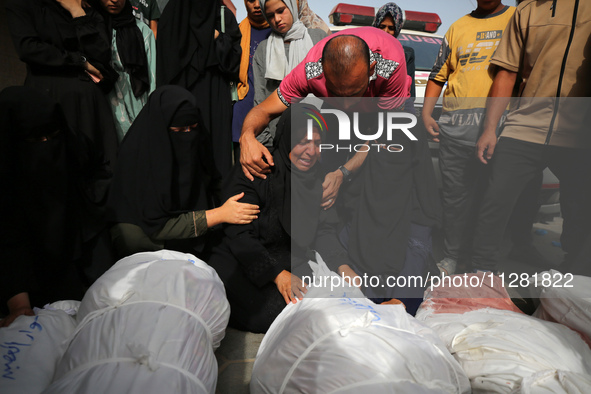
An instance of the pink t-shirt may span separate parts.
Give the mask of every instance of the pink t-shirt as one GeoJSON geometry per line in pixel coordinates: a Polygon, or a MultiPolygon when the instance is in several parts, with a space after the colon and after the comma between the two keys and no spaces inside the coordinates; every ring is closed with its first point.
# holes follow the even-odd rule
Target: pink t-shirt
{"type": "MultiPolygon", "coordinates": [[[[369,86],[363,97],[402,98],[410,97],[411,78],[407,74],[405,56],[402,46],[396,38],[374,27],[362,27],[344,30],[327,37],[316,44],[301,63],[294,68],[282,81],[277,91],[280,99],[287,106],[311,93],[318,97],[329,97],[322,65],[322,51],[328,40],[338,35],[353,35],[359,37],[365,41],[370,49],[370,63],[377,61],[375,71],[370,80],[369,86]]],[[[379,104],[381,108],[394,108],[400,106],[401,100],[385,100],[379,104]]]]}

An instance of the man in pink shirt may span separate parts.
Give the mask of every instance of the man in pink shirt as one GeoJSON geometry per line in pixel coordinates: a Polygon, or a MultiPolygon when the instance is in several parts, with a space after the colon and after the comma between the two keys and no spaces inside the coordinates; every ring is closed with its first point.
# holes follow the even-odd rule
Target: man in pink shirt
{"type": "MultiPolygon", "coordinates": [[[[361,27],[336,33],[322,40],[311,49],[305,59],[281,82],[280,87],[264,101],[250,111],[244,122],[240,139],[242,168],[246,176],[253,181],[253,176],[265,178],[273,163],[272,154],[261,144],[255,138],[272,119],[280,115],[292,104],[311,93],[318,97],[376,97],[385,98],[379,103],[382,109],[400,108],[404,101],[399,99],[410,97],[410,78],[407,74],[404,52],[400,43],[392,36],[378,29],[371,27],[361,27]]],[[[362,164],[366,154],[358,153],[344,165],[344,170],[337,170],[327,175],[324,186],[323,207],[328,209],[334,202],[345,173],[353,172],[362,164]]]]}
{"type": "Polygon", "coordinates": [[[321,41],[310,50],[305,60],[301,63],[283,80],[277,93],[284,105],[289,106],[293,100],[297,100],[311,93],[318,97],[329,97],[333,96],[350,97],[358,96],[365,97],[408,97],[408,82],[407,75],[401,72],[406,66],[403,50],[400,43],[370,27],[363,27],[339,32],[321,41]],[[326,45],[330,40],[340,36],[350,36],[359,37],[368,47],[367,55],[356,59],[354,64],[348,63],[348,47],[335,41],[332,46],[326,45]],[[358,64],[363,65],[362,69],[369,67],[369,80],[364,76],[359,83],[361,90],[346,91],[352,84],[350,71],[358,64]],[[336,69],[340,66],[349,68],[342,70],[336,69]],[[343,66],[336,63],[340,60],[343,66]]]}

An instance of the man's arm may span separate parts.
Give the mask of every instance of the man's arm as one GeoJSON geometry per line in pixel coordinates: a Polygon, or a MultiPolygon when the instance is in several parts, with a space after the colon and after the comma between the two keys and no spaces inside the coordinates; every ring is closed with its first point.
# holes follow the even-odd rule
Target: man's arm
{"type": "Polygon", "coordinates": [[[486,164],[492,158],[497,141],[496,131],[498,123],[510,100],[516,80],[517,73],[501,68],[499,68],[492,85],[490,95],[487,101],[487,108],[484,131],[476,145],[476,156],[482,163],[486,164]]]}
{"type": "Polygon", "coordinates": [[[280,99],[276,90],[266,99],[260,104],[254,107],[247,115],[243,124],[240,140],[240,162],[245,176],[252,181],[254,179],[253,175],[265,179],[266,174],[270,172],[270,166],[274,165],[272,156],[266,147],[256,140],[256,136],[261,133],[271,120],[282,114],[288,108],[280,99]]]}
{"type": "Polygon", "coordinates": [[[435,142],[439,142],[438,138],[440,129],[437,123],[432,116],[433,110],[445,83],[430,79],[427,84],[422,112],[422,116],[423,122],[427,131],[435,142]]]}

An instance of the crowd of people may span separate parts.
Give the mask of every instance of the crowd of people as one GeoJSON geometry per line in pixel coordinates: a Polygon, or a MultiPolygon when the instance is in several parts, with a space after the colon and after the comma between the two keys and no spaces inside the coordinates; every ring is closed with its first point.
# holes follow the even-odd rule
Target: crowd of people
{"type": "Polygon", "coordinates": [[[531,230],[543,168],[550,166],[560,180],[564,227],[562,242],[570,269],[579,261],[591,234],[591,173],[590,137],[582,131],[590,111],[568,111],[568,118],[533,99],[517,108],[508,105],[509,97],[577,98],[591,96],[588,50],[591,27],[591,7],[581,0],[560,2],[525,0],[516,9],[497,0],[478,0],[476,9],[453,24],[445,36],[426,89],[422,119],[427,132],[375,133],[381,111],[414,113],[414,51],[397,40],[404,22],[404,11],[393,2],[378,9],[373,25],[333,33],[303,0],[245,0],[247,16],[240,24],[220,0],[169,0],[161,13],[156,2],[141,0],[10,0],[7,5],[9,26],[17,52],[28,68],[24,86],[7,88],[0,93],[2,166],[2,235],[1,326],[8,326],[17,316],[33,314],[32,307],[61,299],[80,299],[86,288],[118,259],[139,252],[169,249],[194,254],[219,272],[232,308],[230,326],[254,332],[265,332],[286,304],[301,300],[307,290],[301,278],[312,274],[308,261],[320,256],[329,268],[351,283],[367,275],[378,278],[377,286],[362,286],[365,295],[377,303],[403,302],[412,315],[422,301],[423,286],[384,287],[386,278],[452,274],[461,270],[498,270],[500,244],[512,212],[518,213],[517,247],[531,251],[531,230]],[[319,113],[355,115],[356,130],[349,143],[361,149],[321,152],[321,144],[338,145],[339,119],[319,113]],[[440,199],[427,139],[439,141],[443,191],[440,199]],[[432,253],[432,231],[440,226],[444,235],[443,260],[435,262],[432,253]],[[438,121],[433,118],[435,103],[445,86],[443,114],[438,121]]]}

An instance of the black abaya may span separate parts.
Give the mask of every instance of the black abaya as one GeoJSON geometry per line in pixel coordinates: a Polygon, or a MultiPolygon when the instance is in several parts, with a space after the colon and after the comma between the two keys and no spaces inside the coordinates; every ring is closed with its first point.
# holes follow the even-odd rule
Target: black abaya
{"type": "Polygon", "coordinates": [[[224,13],[225,33],[221,33],[220,1],[205,1],[175,0],[167,5],[159,21],[157,47],[157,86],[172,84],[181,86],[192,92],[197,100],[205,126],[211,133],[214,149],[214,158],[218,172],[225,177],[232,167],[232,140],[231,136],[232,102],[230,92],[230,81],[237,81],[241,56],[240,39],[241,35],[234,15],[226,7],[224,13]],[[220,32],[218,38],[214,40],[214,30],[220,32]]]}
{"type": "MultiPolygon", "coordinates": [[[[71,129],[78,133],[82,133],[92,149],[93,153],[107,174],[113,171],[118,143],[112,113],[106,96],[101,89],[109,90],[114,79],[118,76],[109,65],[111,53],[102,18],[92,8],[85,9],[86,15],[74,18],[54,0],[10,0],[7,4],[7,19],[16,50],[21,60],[27,64],[27,74],[25,85],[43,92],[59,102],[71,129]],[[100,87],[92,81],[83,68],[84,58],[99,70],[105,78],[100,87]]],[[[93,195],[96,203],[104,203],[107,191],[106,182],[96,183],[93,195]]]]}
{"type": "Polygon", "coordinates": [[[239,201],[260,206],[258,219],[247,225],[227,225],[222,243],[216,247],[208,263],[216,270],[224,283],[232,311],[230,325],[238,329],[256,332],[265,332],[273,321],[286,305],[283,297],[273,281],[284,269],[299,277],[313,275],[307,261],[315,257],[311,250],[317,250],[330,268],[336,271],[341,264],[348,264],[347,254],[336,238],[336,212],[321,210],[322,184],[324,176],[319,163],[306,172],[299,171],[291,162],[289,155],[293,147],[305,136],[306,118],[301,112],[294,116],[292,111],[302,109],[291,107],[284,112],[278,124],[273,155],[275,164],[271,173],[266,179],[255,178],[253,182],[247,179],[239,166],[235,167],[224,188],[224,198],[243,192],[245,196],[239,201]],[[292,119],[303,123],[298,133],[292,133],[292,119]]]}
{"type": "MultiPolygon", "coordinates": [[[[370,150],[363,165],[355,176],[348,193],[342,196],[350,214],[351,225],[349,235],[348,252],[358,274],[397,276],[412,269],[408,264],[417,265],[407,254],[409,247],[416,240],[412,233],[429,234],[419,241],[426,244],[430,243],[430,229],[440,224],[440,209],[439,196],[426,135],[412,130],[418,140],[413,142],[402,133],[394,133],[392,140],[377,141],[387,145],[398,144],[404,148],[399,152],[391,152],[384,148],[370,150]]],[[[372,297],[384,297],[391,298],[395,288],[378,288],[371,291],[372,297]]],[[[411,272],[423,275],[428,264],[421,262],[421,267],[411,272]]],[[[427,261],[430,257],[430,250],[423,259],[427,261]]]]}
{"type": "MultiPolygon", "coordinates": [[[[101,236],[99,222],[94,220],[96,213],[88,200],[82,176],[88,174],[93,169],[82,159],[89,156],[81,154],[85,146],[78,144],[78,138],[69,130],[60,107],[56,102],[38,91],[25,87],[11,87],[0,92],[0,121],[3,126],[0,143],[1,171],[0,181],[4,189],[0,204],[2,223],[0,230],[0,244],[3,256],[0,262],[0,297],[3,302],[15,295],[24,292],[29,293],[32,305],[42,306],[46,303],[66,299],[81,299],[84,289],[99,273],[93,278],[83,275],[83,271],[91,260],[101,236]]],[[[104,255],[107,268],[110,263],[108,248],[104,255]]],[[[100,269],[93,265],[95,271],[100,269]]]]}

